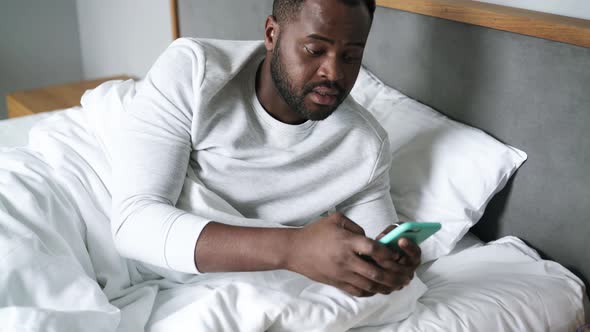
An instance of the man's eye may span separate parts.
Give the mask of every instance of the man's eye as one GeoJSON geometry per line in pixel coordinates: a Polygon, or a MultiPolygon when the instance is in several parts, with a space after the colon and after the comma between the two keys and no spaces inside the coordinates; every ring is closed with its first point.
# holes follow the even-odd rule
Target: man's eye
{"type": "Polygon", "coordinates": [[[317,50],[309,47],[308,46],[304,46],[305,49],[308,54],[315,56],[321,55],[322,53],[322,51],[321,50],[317,50]]]}
{"type": "Polygon", "coordinates": [[[361,61],[362,57],[363,56],[355,55],[348,55],[348,54],[343,56],[343,60],[347,63],[357,63],[361,61]]]}

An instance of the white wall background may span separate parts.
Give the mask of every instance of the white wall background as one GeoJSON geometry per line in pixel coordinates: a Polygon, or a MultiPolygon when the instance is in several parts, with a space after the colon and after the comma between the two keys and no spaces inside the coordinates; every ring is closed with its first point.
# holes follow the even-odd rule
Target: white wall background
{"type": "MultiPolygon", "coordinates": [[[[127,74],[140,78],[144,76],[158,56],[172,41],[172,33],[169,0],[76,0],[84,79],[88,79],[120,74],[127,74]]],[[[590,20],[590,0],[476,0],[508,6],[586,19],[590,20]]]]}
{"type": "Polygon", "coordinates": [[[82,79],[82,67],[75,5],[77,0],[54,0],[50,1],[28,0],[0,0],[0,119],[4,119],[6,115],[6,108],[5,95],[15,91],[36,88],[52,84],[57,84],[75,81],[82,79]]]}
{"type": "Polygon", "coordinates": [[[507,6],[526,9],[543,12],[585,19],[590,20],[590,0],[476,0],[476,1],[492,3],[507,6]]]}
{"type": "Polygon", "coordinates": [[[169,0],[76,0],[82,60],[83,74],[85,79],[89,79],[124,74],[139,78],[143,78],[158,56],[172,41],[172,32],[169,0]]]}
{"type": "MultiPolygon", "coordinates": [[[[6,113],[3,95],[9,92],[78,80],[125,74],[140,78],[144,76],[158,56],[172,41],[172,33],[169,0],[54,0],[49,2],[34,0],[2,0],[0,19],[0,119],[4,118],[6,113]]],[[[475,0],[508,6],[586,19],[590,20],[590,0],[475,0]]]]}

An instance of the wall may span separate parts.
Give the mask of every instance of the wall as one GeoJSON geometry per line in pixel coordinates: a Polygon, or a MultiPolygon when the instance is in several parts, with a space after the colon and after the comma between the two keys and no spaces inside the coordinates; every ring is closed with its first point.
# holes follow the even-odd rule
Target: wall
{"type": "Polygon", "coordinates": [[[76,13],[76,0],[55,0],[49,1],[27,0],[2,0],[0,15],[0,119],[6,118],[6,108],[5,95],[10,92],[25,89],[35,88],[51,84],[57,84],[80,80],[82,76],[82,64],[76,13]]]}
{"type": "Polygon", "coordinates": [[[86,79],[96,78],[121,74],[126,74],[139,78],[144,76],[158,56],[172,41],[172,33],[169,0],[77,0],[78,21],[83,62],[83,74],[86,79]]]}
{"type": "Polygon", "coordinates": [[[520,8],[544,12],[590,20],[590,1],[586,0],[554,0],[550,1],[528,0],[476,0],[476,1],[492,3],[507,6],[520,8]]]}

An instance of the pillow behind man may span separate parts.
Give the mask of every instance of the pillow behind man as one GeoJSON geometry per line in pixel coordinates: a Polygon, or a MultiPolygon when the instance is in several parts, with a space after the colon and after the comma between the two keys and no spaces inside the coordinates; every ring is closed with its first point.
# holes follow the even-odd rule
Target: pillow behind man
{"type": "Polygon", "coordinates": [[[374,75],[366,69],[362,67],[355,85],[350,94],[357,102],[371,112],[388,133],[393,157],[390,175],[392,199],[401,220],[436,221],[443,223],[442,229],[422,245],[422,261],[426,262],[448,254],[473,225],[478,222],[491,198],[504,187],[508,180],[526,159],[527,155],[522,151],[502,143],[480,130],[452,120],[429,107],[411,99],[383,83],[374,75]]]}

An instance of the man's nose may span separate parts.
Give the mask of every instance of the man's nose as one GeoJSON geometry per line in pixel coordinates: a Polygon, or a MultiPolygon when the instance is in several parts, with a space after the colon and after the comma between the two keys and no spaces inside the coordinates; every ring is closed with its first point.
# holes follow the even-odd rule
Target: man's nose
{"type": "Polygon", "coordinates": [[[343,64],[337,57],[333,56],[329,57],[326,57],[319,69],[319,75],[324,79],[331,81],[338,81],[344,78],[343,64]]]}

